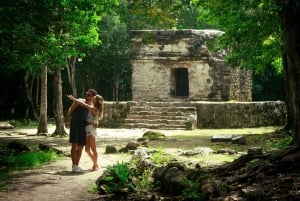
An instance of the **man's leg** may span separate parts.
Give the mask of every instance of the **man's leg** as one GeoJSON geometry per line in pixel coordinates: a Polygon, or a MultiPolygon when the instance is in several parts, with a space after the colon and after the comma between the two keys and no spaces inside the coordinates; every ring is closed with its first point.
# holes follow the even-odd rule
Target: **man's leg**
{"type": "Polygon", "coordinates": [[[78,166],[82,153],[83,146],[77,143],[72,143],[71,152],[72,167],[77,166],[78,166]]]}
{"type": "Polygon", "coordinates": [[[77,165],[79,164],[77,163],[76,165],[76,154],[77,156],[76,152],[78,145],[77,143],[72,143],[71,150],[71,154],[72,166],[77,165]]]}
{"type": "Polygon", "coordinates": [[[82,145],[78,144],[77,143],[77,148],[75,154],[76,152],[75,157],[75,164],[78,165],[81,158],[83,147],[82,145]]]}

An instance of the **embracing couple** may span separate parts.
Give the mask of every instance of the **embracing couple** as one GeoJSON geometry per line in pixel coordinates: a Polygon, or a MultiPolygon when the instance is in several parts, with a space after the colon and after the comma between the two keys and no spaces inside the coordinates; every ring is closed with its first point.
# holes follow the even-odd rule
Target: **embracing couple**
{"type": "Polygon", "coordinates": [[[89,89],[85,94],[85,99],[77,99],[71,95],[66,95],[73,103],[69,108],[66,115],[65,127],[70,129],[69,142],[72,144],[71,149],[72,172],[80,172],[83,170],[79,167],[79,163],[82,153],[83,148],[85,145],[85,150],[93,162],[92,171],[95,171],[99,169],[98,162],[98,155],[96,145],[96,140],[97,134],[96,129],[98,126],[98,121],[103,118],[104,100],[102,96],[98,95],[94,89],[89,89]]]}

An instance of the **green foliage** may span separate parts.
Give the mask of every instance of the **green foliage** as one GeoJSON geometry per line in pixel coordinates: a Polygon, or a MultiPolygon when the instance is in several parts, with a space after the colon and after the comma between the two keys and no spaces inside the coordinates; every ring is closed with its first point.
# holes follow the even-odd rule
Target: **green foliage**
{"type": "Polygon", "coordinates": [[[181,29],[219,29],[220,27],[217,20],[214,18],[209,9],[204,8],[201,4],[196,1],[188,0],[184,0],[186,1],[177,1],[178,4],[177,7],[179,9],[179,13],[176,22],[176,28],[181,29]]]}
{"type": "Polygon", "coordinates": [[[178,8],[177,6],[180,1],[166,0],[162,1],[150,0],[144,1],[146,0],[138,0],[132,1],[124,0],[120,0],[120,6],[118,12],[123,22],[127,23],[128,30],[145,29],[170,29],[175,27],[176,22],[176,18],[178,14],[178,8]]]}
{"type": "Polygon", "coordinates": [[[205,200],[205,196],[203,195],[199,192],[201,185],[202,184],[198,181],[193,180],[189,180],[189,188],[185,188],[183,191],[183,195],[184,197],[192,200],[196,200],[200,201],[205,200]]]}
{"type": "Polygon", "coordinates": [[[289,134],[276,135],[276,134],[272,132],[273,133],[268,133],[259,135],[255,134],[253,135],[249,135],[245,136],[246,138],[247,144],[252,145],[250,146],[254,145],[262,147],[264,151],[272,151],[275,149],[280,149],[290,145],[290,144],[292,141],[292,136],[288,135],[289,134]]]}
{"type": "MultiPolygon", "coordinates": [[[[0,190],[5,188],[5,187],[7,183],[7,180],[8,182],[11,178],[11,175],[6,171],[1,171],[0,175],[0,190]]],[[[0,169],[1,170],[2,170],[2,168],[0,169]]]]}
{"type": "Polygon", "coordinates": [[[162,148],[163,147],[159,147],[157,151],[153,154],[152,159],[152,160],[155,164],[162,165],[168,164],[168,163],[174,159],[174,156],[169,155],[165,154],[165,153],[162,148]]]}
{"type": "Polygon", "coordinates": [[[6,58],[11,58],[4,61],[8,62],[4,65],[21,68],[25,67],[27,71],[32,73],[38,71],[42,66],[46,65],[51,67],[65,66],[67,58],[80,56],[83,57],[88,49],[99,45],[99,23],[103,14],[112,7],[117,5],[118,1],[104,0],[100,2],[92,0],[85,1],[77,0],[66,0],[61,2],[53,1],[41,1],[37,2],[33,0],[26,1],[22,0],[18,1],[11,1],[5,0],[1,9],[1,19],[5,19],[0,27],[1,33],[4,46],[6,58]]]}
{"type": "Polygon", "coordinates": [[[96,193],[98,189],[97,188],[97,184],[98,183],[94,182],[89,186],[88,191],[88,192],[92,193],[96,193]]]}
{"type": "Polygon", "coordinates": [[[279,73],[282,68],[281,62],[278,62],[281,57],[282,42],[281,38],[280,23],[278,16],[278,8],[268,0],[258,1],[243,1],[243,2],[231,0],[212,0],[203,2],[202,6],[211,11],[210,12],[222,27],[225,32],[220,39],[222,45],[221,48],[230,50],[230,53],[227,58],[228,62],[235,66],[241,66],[259,72],[267,65],[272,65],[279,73]]]}
{"type": "Polygon", "coordinates": [[[40,167],[43,163],[51,161],[57,159],[57,154],[53,151],[46,152],[40,151],[31,151],[27,152],[21,153],[17,155],[10,154],[12,155],[4,156],[3,159],[3,165],[9,168],[10,170],[13,169],[17,170],[30,168],[35,167],[40,167]]]}
{"type": "MultiPolygon", "coordinates": [[[[250,68],[254,67],[257,72],[262,73],[265,66],[269,65],[276,68],[276,72],[281,72],[282,61],[280,57],[282,44],[276,9],[271,1],[236,1],[214,0],[210,1],[204,0],[187,0],[149,1],[141,0],[133,1],[123,0],[83,1],[79,0],[49,1],[40,1],[26,0],[17,1],[3,0],[1,10],[2,23],[0,25],[1,43],[1,68],[11,67],[6,73],[10,75],[21,69],[21,78],[24,72],[29,72],[31,76],[36,77],[40,76],[40,69],[42,65],[48,65],[50,70],[54,67],[64,67],[68,58],[77,57],[82,61],[76,68],[76,84],[80,84],[79,92],[88,87],[95,88],[104,96],[105,100],[131,100],[130,32],[128,30],[136,29],[219,28],[227,32],[221,40],[223,45],[219,47],[232,50],[228,60],[234,64],[250,68]]],[[[278,86],[271,88],[274,84],[281,82],[281,78],[270,76],[270,78],[264,76],[253,86],[255,100],[269,99],[277,99],[277,94],[282,92],[278,86]],[[270,92],[270,88],[276,91],[267,97],[265,91],[270,92]],[[268,86],[264,87],[268,80],[268,86]]],[[[21,97],[12,101],[3,99],[2,108],[8,108],[4,116],[5,118],[11,106],[7,107],[9,101],[17,107],[25,107],[26,96],[24,92],[21,97]]],[[[15,84],[22,94],[25,90],[20,89],[21,84],[15,84]]],[[[5,89],[1,95],[4,97],[9,89],[5,89]]],[[[22,108],[23,112],[18,111],[22,116],[27,108],[22,108]]],[[[67,78],[63,78],[64,83],[68,82],[67,78]]],[[[152,40],[149,36],[146,41],[152,40]]],[[[49,100],[53,99],[50,93],[49,100]]]]}
{"type": "Polygon", "coordinates": [[[165,134],[161,133],[163,132],[148,130],[150,131],[146,131],[143,135],[143,139],[154,140],[162,140],[166,138],[165,134]]]}
{"type": "Polygon", "coordinates": [[[140,190],[145,190],[149,189],[153,187],[153,183],[152,172],[151,170],[144,170],[141,176],[140,181],[138,187],[139,185],[140,190]]]}
{"type": "Polygon", "coordinates": [[[113,178],[115,178],[121,182],[121,184],[125,184],[127,183],[130,176],[130,170],[127,164],[122,162],[123,163],[119,163],[119,161],[117,164],[112,166],[108,167],[108,171],[113,178]]]}
{"type": "Polygon", "coordinates": [[[259,166],[257,165],[259,164],[263,161],[259,159],[255,159],[253,160],[252,160],[248,163],[253,167],[259,166]]]}
{"type": "Polygon", "coordinates": [[[144,44],[151,44],[155,43],[156,39],[155,38],[155,33],[153,32],[145,32],[142,36],[142,40],[144,44]]]}
{"type": "Polygon", "coordinates": [[[131,100],[131,80],[130,49],[130,41],[129,34],[124,23],[120,19],[120,17],[115,13],[105,15],[100,25],[100,30],[99,34],[101,37],[101,46],[95,48],[88,52],[87,56],[79,66],[79,69],[82,73],[86,84],[98,90],[106,100],[131,100]]]}
{"type": "MultiPolygon", "coordinates": [[[[127,192],[130,190],[141,193],[147,191],[151,192],[158,189],[156,185],[153,181],[152,175],[154,168],[160,165],[165,165],[171,162],[170,157],[165,154],[161,146],[157,151],[152,155],[154,156],[148,158],[146,164],[152,164],[148,166],[145,165],[145,161],[137,157],[128,164],[120,163],[110,167],[103,175],[105,176],[100,180],[106,181],[104,184],[98,181],[98,189],[105,190],[105,193],[112,193],[116,194],[122,192],[127,192]],[[117,179],[121,177],[125,179],[117,179]],[[126,185],[122,182],[126,181],[126,185]],[[166,155],[168,160],[165,159],[166,155]]],[[[209,190],[215,190],[219,192],[227,192],[233,189],[237,189],[235,185],[231,186],[216,179],[213,172],[208,171],[207,173],[201,172],[201,174],[191,174],[186,180],[182,181],[188,187],[183,190],[181,195],[183,199],[192,200],[207,200],[207,196],[201,193],[201,188],[205,188],[209,190]]],[[[292,137],[290,137],[280,133],[274,133],[275,127],[270,130],[264,128],[261,130],[257,130],[254,128],[249,128],[242,131],[239,129],[231,129],[229,133],[236,133],[245,135],[247,143],[247,145],[236,145],[240,149],[241,152],[245,152],[249,147],[266,145],[265,150],[280,146],[281,147],[288,145],[292,137]],[[248,133],[254,133],[251,135],[248,133]]],[[[208,155],[207,158],[209,161],[204,164],[220,164],[224,162],[224,157],[229,157],[220,154],[208,155]],[[217,161],[220,163],[216,163],[214,156],[220,157],[217,161]]],[[[256,168],[265,165],[268,161],[257,159],[250,161],[247,167],[252,168],[256,168]]],[[[202,137],[206,139],[205,133],[209,133],[210,137],[214,131],[210,129],[208,131],[194,131],[193,135],[183,136],[188,138],[195,137],[195,134],[199,135],[199,132],[204,132],[202,137]]],[[[233,148],[232,147],[236,146],[230,143],[220,143],[220,145],[233,148]]],[[[217,129],[217,133],[224,133],[224,129],[217,129]]],[[[195,155],[192,160],[198,160],[195,155]]],[[[176,139],[180,139],[181,136],[176,136],[176,139]]],[[[198,158],[205,158],[206,156],[201,156],[198,158]]],[[[210,142],[208,146],[213,146],[210,142]]],[[[233,157],[239,157],[237,154],[233,157]]],[[[227,161],[229,162],[233,160],[232,159],[227,161]]]]}
{"type": "Polygon", "coordinates": [[[0,166],[0,189],[4,188],[7,183],[11,177],[11,171],[15,171],[34,168],[39,167],[44,163],[49,162],[55,160],[59,159],[58,158],[57,154],[53,151],[46,151],[48,152],[40,151],[31,151],[22,153],[18,154],[15,154],[1,155],[0,166]]]}
{"type": "Polygon", "coordinates": [[[103,177],[98,178],[97,182],[96,182],[98,189],[100,188],[101,189],[106,193],[118,192],[130,190],[130,191],[134,191],[135,187],[130,183],[132,175],[131,171],[128,164],[121,162],[122,163],[119,162],[111,166],[108,166],[107,170],[107,174],[103,177]]]}
{"type": "Polygon", "coordinates": [[[273,101],[280,100],[284,101],[286,100],[284,90],[284,78],[282,73],[280,72],[276,72],[276,69],[270,65],[266,65],[265,68],[258,73],[254,73],[253,77],[252,94],[253,101],[273,101]]]}
{"type": "Polygon", "coordinates": [[[291,136],[288,136],[284,137],[285,138],[279,140],[279,141],[275,143],[274,147],[278,149],[281,149],[286,147],[290,145],[293,139],[291,136]]]}
{"type": "Polygon", "coordinates": [[[22,119],[16,120],[18,119],[14,119],[7,121],[16,128],[36,128],[38,124],[38,122],[37,121],[33,121],[29,119],[22,119]]]}
{"type": "MultiPolygon", "coordinates": [[[[7,87],[1,91],[1,97],[7,96],[8,91],[14,91],[18,96],[0,102],[1,108],[5,108],[5,113],[3,113],[1,118],[7,118],[7,114],[13,106],[17,113],[28,114],[28,109],[32,107],[26,100],[30,98],[38,108],[38,93],[36,99],[27,96],[31,93],[35,94],[39,88],[39,83],[32,81],[30,86],[25,90],[23,85],[24,81],[22,78],[26,73],[31,77],[39,79],[41,68],[47,65],[49,74],[58,68],[63,69],[68,63],[68,59],[73,58],[78,58],[82,59],[90,48],[100,45],[99,29],[100,29],[99,23],[103,16],[119,3],[118,0],[103,0],[99,1],[93,0],[88,0],[84,1],[78,0],[67,0],[61,1],[47,0],[21,0],[17,1],[3,0],[1,2],[0,15],[1,19],[0,28],[0,34],[1,50],[0,52],[1,62],[0,66],[3,73],[4,68],[8,70],[7,74],[3,76],[7,79],[7,75],[13,74],[16,72],[20,72],[22,84],[15,82],[13,86],[7,87]],[[19,111],[21,106],[23,111],[19,111]],[[21,91],[20,95],[17,90],[21,91]]],[[[51,100],[56,100],[50,94],[49,99],[51,106],[51,100]]],[[[80,87],[85,88],[84,82],[80,87]]],[[[2,81],[8,83],[8,80],[2,81]]]]}
{"type": "Polygon", "coordinates": [[[133,182],[136,187],[136,190],[140,191],[144,191],[151,190],[154,184],[153,183],[152,170],[153,172],[153,166],[149,165],[149,167],[147,164],[151,161],[147,162],[145,160],[141,158],[143,157],[135,157],[137,158],[133,158],[130,163],[130,167],[132,175],[132,184],[133,182]]]}

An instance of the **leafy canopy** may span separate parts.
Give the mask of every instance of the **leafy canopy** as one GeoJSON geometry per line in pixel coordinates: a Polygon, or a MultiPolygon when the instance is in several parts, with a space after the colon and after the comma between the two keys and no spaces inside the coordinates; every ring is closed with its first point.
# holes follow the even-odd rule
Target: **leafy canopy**
{"type": "Polygon", "coordinates": [[[230,53],[227,59],[229,63],[233,64],[235,66],[241,66],[250,69],[254,69],[255,72],[259,72],[263,70],[266,65],[271,65],[276,68],[279,73],[282,69],[281,53],[282,47],[282,43],[280,29],[280,24],[278,16],[278,9],[272,0],[247,1],[245,0],[240,1],[230,0],[211,0],[207,1],[203,1],[199,1],[212,13],[225,32],[225,33],[220,40],[221,47],[230,50],[230,53]]]}

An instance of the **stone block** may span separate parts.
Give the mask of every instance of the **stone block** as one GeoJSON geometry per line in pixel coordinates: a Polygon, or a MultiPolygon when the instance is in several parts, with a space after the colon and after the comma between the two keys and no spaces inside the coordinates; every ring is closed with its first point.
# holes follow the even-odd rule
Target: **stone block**
{"type": "Polygon", "coordinates": [[[244,136],[238,135],[240,136],[236,136],[232,137],[232,143],[235,144],[239,144],[243,145],[246,144],[246,140],[245,140],[244,136]]]}
{"type": "Polygon", "coordinates": [[[10,129],[14,128],[14,126],[7,122],[0,122],[0,129],[10,129]]]}
{"type": "Polygon", "coordinates": [[[213,135],[211,138],[211,142],[231,142],[232,140],[232,135],[230,134],[216,134],[218,135],[213,135]]]}

